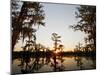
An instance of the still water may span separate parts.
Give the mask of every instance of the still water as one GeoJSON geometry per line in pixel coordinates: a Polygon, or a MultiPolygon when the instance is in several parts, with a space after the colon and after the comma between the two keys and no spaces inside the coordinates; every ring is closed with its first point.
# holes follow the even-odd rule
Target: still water
{"type": "Polygon", "coordinates": [[[13,59],[12,64],[12,73],[15,74],[31,73],[45,72],[49,72],[64,71],[79,70],[80,70],[95,69],[96,67],[96,62],[95,58],[91,57],[81,57],[77,56],[79,57],[68,56],[64,57],[66,56],[63,57],[59,56],[55,58],[53,57],[36,57],[38,58],[34,57],[36,58],[32,57],[22,58],[17,58],[13,59]]]}

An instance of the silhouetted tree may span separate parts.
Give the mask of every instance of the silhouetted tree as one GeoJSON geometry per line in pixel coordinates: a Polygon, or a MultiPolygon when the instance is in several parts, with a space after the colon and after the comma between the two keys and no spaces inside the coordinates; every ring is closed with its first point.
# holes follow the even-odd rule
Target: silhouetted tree
{"type": "MultiPolygon", "coordinates": [[[[58,40],[62,37],[60,36],[56,33],[52,33],[52,37],[51,38],[54,42],[54,52],[55,50],[55,53],[58,48],[58,42],[61,42],[61,40],[58,40]]],[[[52,65],[53,65],[54,69],[54,71],[58,71],[56,70],[58,62],[56,60],[56,54],[54,54],[53,57],[53,61],[54,61],[52,65]]]]}
{"type": "Polygon", "coordinates": [[[86,6],[83,5],[79,5],[81,6],[77,8],[78,10],[78,12],[76,12],[76,18],[80,19],[79,20],[76,25],[70,26],[73,28],[75,29],[73,30],[79,30],[87,34],[87,37],[86,38],[88,43],[94,46],[90,46],[93,47],[90,49],[95,50],[96,50],[96,7],[94,6],[90,6],[84,5],[86,6]]]}
{"type": "Polygon", "coordinates": [[[56,52],[57,48],[58,42],[61,42],[61,40],[58,40],[62,37],[60,36],[56,33],[52,33],[52,37],[51,38],[54,42],[54,48],[56,52]]]}
{"type": "Polygon", "coordinates": [[[11,7],[12,5],[12,52],[16,43],[20,38],[21,35],[23,37],[23,41],[25,37],[28,37],[30,39],[32,35],[32,33],[36,32],[36,30],[32,27],[34,26],[38,26],[39,27],[41,25],[45,26],[44,25],[44,21],[43,23],[44,17],[44,12],[42,8],[43,7],[40,3],[36,2],[24,2],[26,1],[23,2],[15,0],[12,0],[11,7]]]}
{"type": "Polygon", "coordinates": [[[64,47],[61,43],[59,46],[60,47],[58,47],[61,52],[62,52],[64,47]]]}
{"type": "Polygon", "coordinates": [[[78,43],[78,46],[77,44],[74,50],[74,52],[82,52],[82,44],[80,43],[78,43]]]}

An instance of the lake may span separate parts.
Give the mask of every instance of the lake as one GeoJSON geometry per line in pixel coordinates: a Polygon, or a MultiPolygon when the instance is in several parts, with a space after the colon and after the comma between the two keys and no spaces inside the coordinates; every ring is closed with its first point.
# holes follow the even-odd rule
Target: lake
{"type": "Polygon", "coordinates": [[[28,57],[18,58],[14,58],[12,61],[12,72],[13,74],[17,74],[32,73],[36,73],[47,72],[51,72],[66,71],[80,70],[84,70],[95,69],[96,67],[96,59],[93,57],[84,57],[80,56],[82,57],[76,56],[57,56],[55,57],[28,57]]]}

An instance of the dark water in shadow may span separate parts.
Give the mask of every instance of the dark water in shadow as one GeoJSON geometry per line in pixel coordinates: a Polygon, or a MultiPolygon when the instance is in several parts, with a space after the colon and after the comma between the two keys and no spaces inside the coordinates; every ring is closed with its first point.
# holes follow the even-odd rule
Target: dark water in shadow
{"type": "Polygon", "coordinates": [[[65,57],[59,56],[54,57],[56,56],[53,57],[29,57],[17,58],[13,59],[12,64],[12,72],[13,74],[17,74],[32,73],[45,72],[49,72],[64,71],[79,70],[80,70],[95,69],[96,67],[96,62],[95,58],[91,57],[83,57],[75,56],[77,57],[73,56],[63,56],[65,57]]]}

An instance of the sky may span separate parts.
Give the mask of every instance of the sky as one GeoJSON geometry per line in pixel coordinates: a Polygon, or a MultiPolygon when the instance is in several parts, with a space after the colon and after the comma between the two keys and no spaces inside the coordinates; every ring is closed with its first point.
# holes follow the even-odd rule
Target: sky
{"type": "MultiPolygon", "coordinates": [[[[77,11],[76,7],[79,7],[79,5],[75,5],[63,4],[47,3],[40,3],[44,6],[43,8],[45,15],[45,26],[40,26],[39,30],[36,33],[37,39],[37,43],[40,43],[46,46],[46,47],[53,48],[53,43],[54,43],[51,39],[51,37],[52,33],[56,33],[61,36],[61,40],[62,42],[60,43],[64,45],[64,51],[68,51],[73,50],[73,49],[75,46],[76,45],[80,42],[84,42],[84,38],[85,34],[83,32],[77,31],[75,32],[72,28],[71,30],[70,25],[73,25],[77,23],[78,21],[79,20],[75,18],[75,12],[77,11]]],[[[17,43],[15,47],[15,51],[21,50],[20,48],[22,43],[21,42],[20,40],[19,43],[17,43]]]]}

